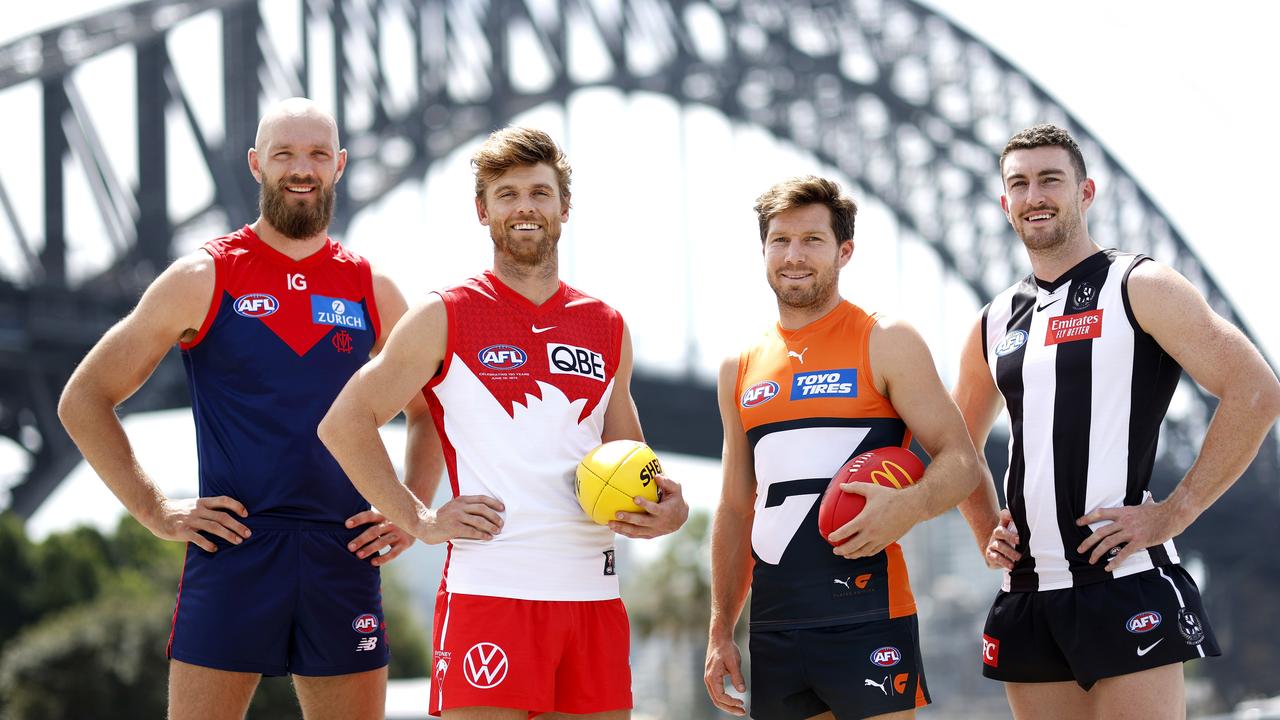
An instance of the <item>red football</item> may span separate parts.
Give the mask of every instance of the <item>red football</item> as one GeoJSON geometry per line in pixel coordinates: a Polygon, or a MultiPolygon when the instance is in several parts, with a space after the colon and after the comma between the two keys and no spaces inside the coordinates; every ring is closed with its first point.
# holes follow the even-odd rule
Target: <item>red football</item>
{"type": "Polygon", "coordinates": [[[873,482],[883,486],[900,489],[913,483],[924,474],[924,465],[912,451],[901,447],[892,446],[872,450],[858,455],[851,459],[836,472],[826,490],[820,506],[818,519],[820,532],[823,538],[829,538],[830,534],[855,518],[862,510],[865,505],[864,497],[855,493],[846,492],[841,489],[841,484],[851,482],[873,482]]]}

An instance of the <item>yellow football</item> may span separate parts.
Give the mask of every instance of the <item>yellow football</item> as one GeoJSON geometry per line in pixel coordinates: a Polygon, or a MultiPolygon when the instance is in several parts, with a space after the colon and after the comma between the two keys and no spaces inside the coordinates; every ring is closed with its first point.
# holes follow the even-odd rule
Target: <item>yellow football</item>
{"type": "Polygon", "coordinates": [[[579,503],[588,516],[595,522],[603,525],[616,518],[616,512],[644,512],[632,498],[643,497],[655,502],[659,499],[657,482],[654,476],[663,471],[658,458],[645,443],[631,440],[617,440],[600,445],[585,456],[577,467],[575,489],[579,503]]]}

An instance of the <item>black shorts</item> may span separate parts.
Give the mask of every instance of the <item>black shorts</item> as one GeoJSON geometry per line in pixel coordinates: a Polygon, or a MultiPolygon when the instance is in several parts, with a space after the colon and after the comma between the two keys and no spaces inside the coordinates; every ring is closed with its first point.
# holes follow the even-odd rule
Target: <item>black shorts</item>
{"type": "Polygon", "coordinates": [[[750,715],[757,720],[801,720],[830,710],[838,720],[851,720],[920,707],[930,703],[919,645],[917,618],[912,616],[837,627],[751,632],[749,645],[752,671],[750,715]]]}
{"type": "Polygon", "coordinates": [[[1034,592],[999,592],[986,622],[983,640],[983,675],[1004,682],[1049,682],[1074,681],[1087,691],[1100,679],[1134,673],[1177,662],[1222,654],[1208,624],[1196,584],[1180,565],[1171,565],[1120,578],[1072,588],[1034,592]]]}

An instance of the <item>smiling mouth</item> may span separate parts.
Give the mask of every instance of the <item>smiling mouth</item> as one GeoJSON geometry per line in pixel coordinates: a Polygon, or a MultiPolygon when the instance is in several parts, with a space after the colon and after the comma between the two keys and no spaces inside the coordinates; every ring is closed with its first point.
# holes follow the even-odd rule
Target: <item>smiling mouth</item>
{"type": "Polygon", "coordinates": [[[1054,218],[1056,214],[1049,212],[1040,212],[1025,216],[1026,221],[1035,223],[1038,222],[1045,222],[1054,218]]]}
{"type": "Polygon", "coordinates": [[[541,228],[537,223],[517,223],[512,225],[512,229],[518,231],[533,231],[541,229],[541,228]]]}

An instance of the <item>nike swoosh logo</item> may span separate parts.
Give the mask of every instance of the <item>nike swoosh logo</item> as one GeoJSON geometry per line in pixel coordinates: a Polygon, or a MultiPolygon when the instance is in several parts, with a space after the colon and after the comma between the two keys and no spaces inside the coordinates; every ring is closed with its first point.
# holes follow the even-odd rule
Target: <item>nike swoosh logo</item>
{"type": "Polygon", "coordinates": [[[539,334],[553,329],[557,326],[549,326],[544,328],[540,328],[534,325],[530,327],[534,334],[539,334]]]}
{"type": "Polygon", "coordinates": [[[1137,654],[1139,657],[1144,656],[1162,642],[1163,638],[1161,638],[1154,643],[1149,646],[1145,648],[1139,647],[1137,649],[1137,654]]]}
{"type": "Polygon", "coordinates": [[[1060,301],[1065,298],[1058,298],[1043,305],[1039,305],[1037,308],[1038,312],[1043,310],[1060,301]]]}

